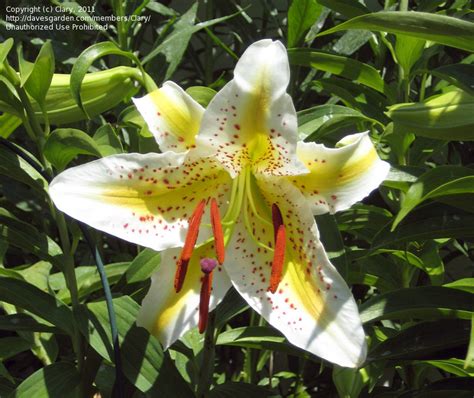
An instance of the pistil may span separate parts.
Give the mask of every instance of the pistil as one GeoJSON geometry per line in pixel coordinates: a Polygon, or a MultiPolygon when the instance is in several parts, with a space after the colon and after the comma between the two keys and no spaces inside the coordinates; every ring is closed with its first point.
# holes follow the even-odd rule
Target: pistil
{"type": "Polygon", "coordinates": [[[201,269],[203,274],[200,293],[199,312],[198,331],[202,334],[206,329],[208,321],[210,296],[212,288],[213,271],[218,263],[215,259],[205,258],[200,261],[201,269]]]}

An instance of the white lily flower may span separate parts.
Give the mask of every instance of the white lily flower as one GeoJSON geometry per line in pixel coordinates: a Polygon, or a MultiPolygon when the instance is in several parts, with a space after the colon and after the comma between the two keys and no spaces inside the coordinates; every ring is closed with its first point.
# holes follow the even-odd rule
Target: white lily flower
{"type": "Polygon", "coordinates": [[[333,149],[312,143],[298,142],[296,113],[291,98],[286,92],[290,77],[286,50],[279,41],[261,40],[250,46],[237,63],[233,78],[214,98],[205,110],[175,84],[170,82],[135,102],[164,153],[115,155],[64,171],[51,182],[50,194],[58,208],[73,217],[101,230],[129,241],[163,252],[161,268],[152,278],[152,285],[145,299],[137,322],[159,338],[166,348],[191,328],[205,329],[208,312],[218,304],[232,285],[252,307],[293,344],[338,365],[352,367],[362,365],[366,356],[366,343],[356,303],[346,283],[330,262],[320,241],[314,215],[346,209],[378,187],[388,173],[389,165],[381,160],[366,133],[348,136],[333,149]]]}

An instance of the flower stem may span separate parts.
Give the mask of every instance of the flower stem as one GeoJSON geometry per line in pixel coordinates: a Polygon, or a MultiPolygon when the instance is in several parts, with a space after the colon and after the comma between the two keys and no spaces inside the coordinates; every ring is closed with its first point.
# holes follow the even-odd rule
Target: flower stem
{"type": "Polygon", "coordinates": [[[200,368],[198,385],[196,394],[197,398],[204,398],[208,392],[212,383],[214,368],[215,346],[215,311],[209,314],[208,322],[205,334],[201,368],[200,368]]]}

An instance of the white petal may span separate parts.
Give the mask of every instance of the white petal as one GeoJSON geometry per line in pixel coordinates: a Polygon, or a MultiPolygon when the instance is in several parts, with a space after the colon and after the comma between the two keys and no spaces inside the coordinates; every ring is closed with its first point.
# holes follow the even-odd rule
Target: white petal
{"type": "MultiPolygon", "coordinates": [[[[186,153],[167,152],[162,154],[127,154],[111,156],[79,166],[71,168],[58,175],[52,182],[49,189],[51,197],[58,208],[72,217],[103,231],[128,241],[158,250],[183,245],[188,225],[188,220],[199,202],[213,195],[224,210],[227,205],[227,193],[230,189],[231,181],[227,173],[212,159],[191,160],[186,153]]],[[[204,233],[199,235],[200,240],[205,239],[209,234],[204,233]]]]}
{"type": "Polygon", "coordinates": [[[279,41],[262,40],[253,44],[246,50],[237,64],[233,80],[226,85],[212,100],[205,112],[197,140],[197,144],[209,149],[233,177],[239,174],[243,167],[251,166],[255,172],[272,175],[294,175],[308,172],[296,156],[297,126],[296,113],[291,99],[286,91],[289,80],[289,67],[286,49],[279,41]]]}
{"type": "MultiPolygon", "coordinates": [[[[269,207],[271,203],[277,203],[282,212],[287,234],[287,248],[285,254],[285,263],[280,284],[274,295],[267,291],[271,274],[272,252],[258,246],[256,242],[264,243],[269,247],[273,239],[272,226],[266,226],[259,220],[253,219],[251,227],[255,240],[249,236],[249,231],[241,222],[236,228],[233,240],[229,247],[228,260],[224,265],[235,287],[253,309],[259,313],[273,326],[281,331],[291,343],[327,360],[345,367],[355,367],[362,364],[366,356],[365,336],[355,301],[345,282],[330,262],[319,239],[318,231],[306,199],[291,185],[273,177],[260,180],[259,185],[269,207]]],[[[265,214],[265,209],[261,208],[261,215],[265,214]]]]}
{"type": "MultiPolygon", "coordinates": [[[[137,325],[144,327],[159,339],[165,349],[191,329],[198,325],[199,315],[198,309],[200,296],[201,278],[202,274],[199,263],[200,257],[213,257],[213,248],[211,244],[196,250],[190,262],[182,290],[177,294],[174,289],[174,278],[176,267],[176,262],[180,253],[180,249],[168,249],[161,253],[161,266],[152,277],[152,284],[142,304],[137,320],[137,325]]],[[[222,268],[218,267],[213,272],[213,282],[209,310],[213,310],[223,298],[231,285],[228,277],[222,268]]]]}
{"type": "Polygon", "coordinates": [[[141,98],[133,98],[134,103],[146,122],[150,130],[163,152],[170,150],[176,152],[182,152],[195,147],[195,137],[199,130],[200,122],[205,109],[199,104],[179,86],[171,81],[166,81],[160,89],[156,90],[141,98]]]}
{"type": "Polygon", "coordinates": [[[329,212],[334,212],[347,209],[355,203],[367,196],[380,185],[387,175],[390,165],[380,159],[367,133],[362,133],[347,136],[337,144],[337,148],[328,148],[320,144],[299,142],[297,149],[298,158],[303,162],[310,172],[306,175],[296,176],[290,179],[311,202],[314,215],[329,212]]]}

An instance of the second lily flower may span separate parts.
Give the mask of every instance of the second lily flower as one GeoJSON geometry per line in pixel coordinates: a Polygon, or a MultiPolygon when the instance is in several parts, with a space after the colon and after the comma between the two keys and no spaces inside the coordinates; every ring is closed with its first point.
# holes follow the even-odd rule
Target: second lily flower
{"type": "Polygon", "coordinates": [[[296,113],[291,98],[286,92],[290,76],[286,50],[280,42],[261,40],[248,47],[237,64],[233,79],[213,98],[206,111],[172,81],[135,102],[164,153],[116,155],[66,170],[51,183],[50,193],[58,208],[89,225],[129,241],[163,252],[161,268],[152,278],[152,285],[143,303],[138,322],[159,338],[166,348],[191,328],[198,326],[204,331],[208,312],[220,302],[232,284],[251,307],[285,335],[291,343],[341,366],[354,367],[362,364],[366,355],[366,342],[356,304],[347,285],[330,262],[320,241],[314,215],[346,209],[366,196],[381,183],[388,171],[388,164],[380,160],[367,133],[346,136],[335,150],[313,143],[298,142],[296,113]]]}

